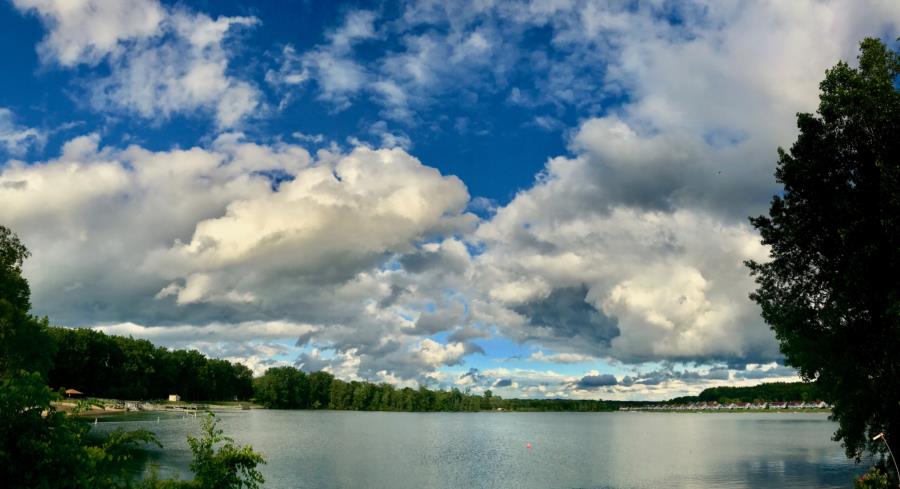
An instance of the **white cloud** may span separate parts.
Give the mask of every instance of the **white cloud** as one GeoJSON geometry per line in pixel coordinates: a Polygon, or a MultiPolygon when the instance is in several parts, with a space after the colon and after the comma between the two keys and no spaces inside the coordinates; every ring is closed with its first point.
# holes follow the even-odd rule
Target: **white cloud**
{"type": "Polygon", "coordinates": [[[468,99],[476,98],[470,90],[476,85],[485,89],[503,83],[503,76],[496,75],[507,68],[501,35],[489,25],[452,27],[446,35],[438,34],[437,26],[410,20],[411,16],[389,20],[369,11],[349,11],[340,26],[325,35],[324,42],[299,54],[294,46],[284,48],[278,68],[268,72],[266,80],[283,92],[313,80],[320,98],[330,103],[338,110],[346,109],[358,96],[369,96],[383,107],[382,116],[393,121],[413,122],[417,117],[414,108],[428,105],[434,101],[434,94],[455,95],[461,87],[467,91],[458,95],[468,99]],[[395,44],[380,43],[376,48],[377,55],[371,59],[361,59],[356,49],[363,43],[390,40],[395,44]]]}
{"type": "Polygon", "coordinates": [[[374,24],[376,17],[374,13],[367,11],[352,11],[345,17],[342,25],[326,35],[328,42],[302,54],[298,54],[293,46],[288,45],[283,48],[280,67],[267,73],[266,80],[277,88],[300,85],[310,80],[316,80],[320,93],[320,98],[336,105],[338,109],[347,108],[351,97],[364,88],[369,81],[369,76],[364,67],[353,59],[352,50],[356,44],[375,38],[376,34],[374,24]]]}
{"type": "MultiPolygon", "coordinates": [[[[472,317],[498,324],[502,335],[550,348],[559,353],[604,357],[626,362],[673,360],[706,362],[721,359],[750,362],[778,359],[777,343],[747,296],[753,286],[742,261],[768,256],[745,216],[761,213],[776,188],[773,176],[776,146],[789,144],[795,133],[794,113],[815,110],[817,84],[826,69],[841,58],[852,59],[862,36],[898,30],[900,10],[896,3],[878,2],[865,9],[840,1],[784,4],[752,3],[733,6],[700,2],[674,5],[687,21],[673,26],[649,4],[631,10],[596,2],[575,2],[552,12],[524,9],[516,22],[550,22],[554,33],[552,49],[574,55],[553,66],[560,79],[534,88],[538,99],[582,98],[577,67],[602,58],[605,70],[594,88],[605,94],[627,93],[629,101],[604,116],[585,119],[568,137],[572,155],[551,158],[531,189],[524,190],[480,227],[475,236],[485,251],[474,258],[479,299],[472,301],[472,317]]],[[[516,100],[525,100],[522,90],[514,90],[516,100]]]]}
{"type": "Polygon", "coordinates": [[[461,363],[462,358],[467,352],[464,343],[451,343],[443,345],[433,340],[426,338],[421,341],[417,353],[421,360],[424,364],[436,368],[445,365],[456,365],[461,363]]]}
{"type": "Polygon", "coordinates": [[[625,375],[614,375],[593,369],[574,375],[562,373],[552,369],[543,370],[516,368],[471,369],[465,370],[446,369],[432,376],[439,386],[447,387],[451,385],[463,386],[478,395],[489,389],[496,395],[507,397],[591,399],[601,398],[608,400],[665,400],[680,396],[699,394],[703,389],[720,386],[745,386],[757,384],[761,381],[774,382],[795,382],[799,380],[794,370],[773,364],[750,364],[744,370],[732,369],[721,366],[703,366],[691,369],[679,370],[671,366],[645,371],[638,371],[625,375]]]}
{"type": "MultiPolygon", "coordinates": [[[[532,321],[511,325],[503,334],[573,353],[611,357],[630,362],[671,358],[750,357],[771,358],[778,355],[772,336],[761,320],[754,305],[746,298],[753,285],[742,263],[746,258],[765,259],[765,252],[749,225],[727,222],[705,212],[682,210],[669,213],[616,206],[605,212],[597,212],[590,201],[577,198],[591,194],[591,181],[567,176],[581,174],[575,170],[565,173],[550,173],[542,183],[519,195],[478,230],[477,237],[485,241],[487,250],[476,258],[479,282],[487,295],[500,300],[508,309],[530,315],[532,321]],[[564,321],[574,311],[571,299],[560,302],[547,301],[551,292],[583,287],[581,307],[590,306],[608,319],[590,319],[591,311],[564,321]]],[[[582,166],[588,163],[576,158],[556,165],[582,166]]]]}
{"type": "MultiPolygon", "coordinates": [[[[321,151],[315,160],[301,147],[289,144],[260,145],[248,142],[239,134],[224,134],[204,148],[164,151],[100,146],[99,135],[82,136],[66,143],[59,158],[30,164],[12,163],[0,168],[0,221],[14,229],[34,253],[26,268],[37,310],[64,325],[104,325],[103,330],[184,344],[221,356],[236,357],[242,343],[288,337],[334,352],[329,368],[375,378],[380,370],[409,380],[445,364],[456,364],[477,348],[461,340],[444,346],[413,332],[409,306],[421,311],[442,283],[418,285],[384,266],[396,256],[428,249],[440,258],[420,265],[435,268],[427,277],[445,276],[469,258],[462,243],[451,240],[442,245],[425,243],[437,237],[470,232],[477,218],[465,212],[468,194],[462,182],[426,166],[402,150],[358,148],[346,154],[321,151]],[[400,303],[388,299],[393,295],[404,298],[400,303]]],[[[261,355],[257,350],[245,352],[249,357],[261,355]]]]}
{"type": "Polygon", "coordinates": [[[213,19],[204,14],[163,6],[154,0],[105,1],[99,0],[72,2],[61,0],[15,0],[14,4],[23,12],[37,12],[49,32],[38,48],[45,61],[53,61],[70,68],[83,64],[92,66],[105,62],[109,70],[109,75],[90,77],[83,83],[92,107],[100,111],[121,112],[154,121],[163,121],[175,115],[190,115],[197,111],[213,114],[219,128],[234,127],[260,109],[262,95],[254,84],[229,73],[231,53],[224,43],[227,36],[239,26],[253,26],[259,22],[253,17],[221,17],[213,19]]]}
{"type": "Polygon", "coordinates": [[[185,346],[195,343],[212,341],[242,343],[254,341],[291,340],[315,330],[316,326],[307,324],[282,321],[250,321],[237,323],[225,323],[215,322],[204,325],[193,325],[187,324],[152,327],[136,324],[131,322],[100,325],[91,328],[108,334],[123,336],[132,336],[151,340],[160,344],[185,346]]]}
{"type": "MultiPolygon", "coordinates": [[[[297,172],[292,181],[283,183],[278,191],[230,203],[224,215],[198,222],[191,240],[150,254],[147,258],[146,268],[186,279],[190,286],[195,279],[194,273],[217,275],[216,281],[204,275],[198,287],[204,289],[191,296],[203,296],[211,288],[231,288],[237,286],[221,274],[231,266],[259,270],[269,267],[280,269],[286,264],[272,257],[302,249],[302,254],[292,257],[290,266],[299,274],[315,273],[327,262],[333,267],[343,262],[352,268],[333,279],[345,280],[351,277],[357,266],[375,261],[386,252],[407,250],[411,243],[430,235],[462,229],[470,219],[458,215],[464,208],[468,198],[465,188],[456,177],[443,177],[435,170],[424,166],[401,150],[371,150],[359,148],[331,165],[320,165],[297,172]]],[[[233,278],[245,284],[254,280],[242,271],[233,278]]]]}
{"type": "Polygon", "coordinates": [[[409,151],[412,147],[413,143],[409,136],[401,131],[393,132],[389,130],[385,121],[378,121],[370,126],[369,132],[380,140],[380,147],[387,148],[400,148],[409,151]]]}
{"type": "Polygon", "coordinates": [[[33,128],[22,126],[16,123],[15,116],[11,110],[0,107],[0,148],[2,148],[11,155],[16,156],[24,155],[31,147],[41,147],[46,143],[47,134],[43,131],[33,128]]]}
{"type": "Polygon", "coordinates": [[[21,11],[37,13],[50,30],[39,46],[39,51],[45,60],[57,62],[62,65],[71,67],[81,63],[96,64],[109,54],[121,54],[127,42],[160,34],[160,26],[166,15],[164,8],[155,0],[13,0],[13,4],[21,11]]]}
{"type": "Polygon", "coordinates": [[[580,363],[595,360],[593,356],[571,353],[546,354],[542,351],[537,351],[531,355],[528,359],[532,361],[555,363],[580,363]]]}
{"type": "MultiPolygon", "coordinates": [[[[815,109],[817,80],[840,58],[851,59],[860,37],[898,30],[900,7],[893,1],[872,2],[864,9],[849,1],[723,4],[719,2],[649,3],[626,9],[607,2],[410,3],[396,20],[353,11],[319,45],[301,53],[288,45],[266,80],[287,98],[307,85],[338,110],[366,95],[383,107],[377,123],[358,126],[386,148],[320,149],[314,157],[297,144],[251,144],[239,133],[222,134],[205,147],[164,151],[100,146],[97,134],[74,138],[54,160],[0,166],[0,221],[16,230],[35,254],[27,266],[37,311],[63,323],[90,325],[248,361],[258,370],[296,353],[303,368],[325,368],[344,378],[447,382],[531,397],[672,397],[718,383],[796,378],[791,371],[770,362],[779,358],[775,340],[746,296],[753,286],[742,260],[767,256],[745,216],[761,212],[776,189],[772,176],[776,148],[795,137],[793,113],[815,109]],[[416,109],[440,103],[476,103],[480,95],[508,93],[510,103],[537,110],[532,123],[555,131],[561,124],[553,117],[572,109],[584,119],[567,133],[569,153],[549,159],[534,183],[505,205],[470,201],[464,182],[426,166],[408,153],[414,140],[387,123],[414,121],[416,109]],[[640,370],[614,378],[597,370],[571,375],[549,370],[490,369],[468,377],[453,370],[480,348],[470,340],[497,335],[538,348],[529,361],[572,363],[600,360],[620,365],[679,361],[690,369],[640,370]],[[547,35],[548,42],[522,43],[536,29],[547,35]],[[479,222],[467,209],[482,208],[490,215],[479,222]],[[357,53],[364,43],[371,49],[364,60],[357,53]],[[748,364],[744,369],[723,369],[722,364],[748,364]],[[670,23],[671,8],[684,22],[670,23]],[[447,332],[447,341],[428,337],[447,332]],[[626,101],[606,108],[608,99],[626,101]]],[[[18,9],[40,14],[48,32],[39,49],[45,59],[69,67],[104,64],[111,74],[93,81],[94,106],[156,121],[201,110],[214,114],[220,128],[237,126],[262,106],[260,89],[236,74],[226,40],[235,30],[258,24],[252,17],[209,17],[149,1],[125,3],[16,0],[18,9]]],[[[40,141],[40,132],[15,125],[9,112],[0,112],[0,142],[13,152],[40,141]]],[[[296,140],[320,145],[324,135],[295,133],[296,140]]],[[[464,133],[469,120],[452,121],[464,133]]]]}
{"type": "MultiPolygon", "coordinates": [[[[408,1],[397,15],[350,10],[341,25],[325,36],[322,44],[299,54],[291,47],[285,50],[281,66],[269,80],[283,87],[314,79],[321,97],[343,110],[357,97],[366,96],[383,107],[382,118],[415,123],[415,109],[442,104],[474,103],[487,94],[508,92],[511,103],[560,110],[570,108],[585,116],[608,111],[608,100],[626,97],[633,101],[627,115],[666,130],[690,125],[694,136],[730,140],[743,137],[748,119],[771,137],[793,131],[793,125],[771,116],[776,113],[792,113],[786,108],[807,107],[815,97],[815,86],[824,69],[841,57],[853,58],[856,43],[865,35],[893,36],[900,16],[897,4],[889,0],[870,2],[863,9],[853,0],[725,3],[706,0],[628,4],[590,0],[548,3],[544,1],[485,2],[476,0],[460,2],[408,1]],[[357,44],[375,40],[363,56],[355,51],[357,44]]],[[[535,126],[555,130],[560,128],[551,116],[541,115],[530,122],[535,126]]]]}

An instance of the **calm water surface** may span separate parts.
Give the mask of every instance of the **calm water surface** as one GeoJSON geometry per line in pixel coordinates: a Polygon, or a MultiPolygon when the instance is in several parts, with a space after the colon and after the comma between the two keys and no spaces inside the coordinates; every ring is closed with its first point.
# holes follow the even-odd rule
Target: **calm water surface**
{"type": "MultiPolygon", "coordinates": [[[[240,444],[250,443],[269,460],[263,471],[269,488],[637,488],[848,488],[863,468],[847,460],[838,444],[829,440],[835,426],[822,414],[554,413],[404,413],[254,410],[219,414],[224,430],[240,444]]],[[[158,423],[154,413],[149,420],[137,418],[99,423],[97,430],[146,427],[156,432],[166,450],[151,453],[151,461],[160,465],[162,475],[189,478],[190,455],[184,435],[198,432],[200,419],[163,416],[158,423]]]]}

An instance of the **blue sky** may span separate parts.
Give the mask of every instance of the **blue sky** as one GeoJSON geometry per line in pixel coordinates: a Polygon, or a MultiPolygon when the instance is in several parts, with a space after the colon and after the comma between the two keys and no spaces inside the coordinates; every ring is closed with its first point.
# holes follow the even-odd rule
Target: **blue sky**
{"type": "Polygon", "coordinates": [[[721,2],[692,1],[610,2],[584,0],[489,2],[210,2],[13,0],[0,3],[0,46],[5,54],[0,98],[0,221],[17,232],[34,253],[26,271],[33,288],[35,310],[58,324],[132,335],[245,363],[258,372],[281,363],[331,371],[342,378],[496,391],[503,396],[656,399],[694,392],[711,385],[795,379],[747,295],[754,286],[741,262],[767,256],[746,216],[762,213],[778,188],[772,176],[777,146],[788,146],[796,135],[794,113],[815,110],[818,80],[840,59],[853,62],[858,43],[866,35],[896,40],[900,11],[896,2],[721,2]]]}
{"type": "MultiPolygon", "coordinates": [[[[383,130],[414,138],[409,143],[420,160],[463,179],[473,195],[503,203],[509,201],[518,189],[528,188],[549,155],[565,153],[565,141],[561,134],[580,120],[600,113],[603,107],[570,105],[523,107],[510,101],[510,88],[530,86],[527,68],[512,72],[509,80],[495,87],[492,79],[474,82],[462,93],[456,93],[456,87],[443,87],[419,107],[414,107],[408,121],[382,117],[382,107],[365,94],[355,96],[351,105],[343,108],[316,100],[315,84],[290,94],[291,100],[273,117],[256,118],[241,129],[256,138],[289,137],[294,131],[344,143],[353,136],[378,146],[382,140],[372,126],[384,122],[383,130]],[[543,128],[534,121],[539,117],[548,119],[543,128]]],[[[67,72],[50,69],[34,49],[21,49],[39,44],[45,32],[37,15],[22,15],[8,2],[3,4],[3,48],[10,53],[7,66],[15,73],[30,76],[9,76],[2,79],[3,106],[14,110],[22,125],[46,126],[51,130],[72,122],[72,114],[83,127],[103,127],[105,141],[139,141],[147,148],[189,147],[213,136],[206,117],[186,112],[148,127],[146,120],[108,120],[109,115],[80,110],[76,85],[93,73],[82,68],[67,72]]],[[[237,30],[228,42],[236,44],[228,68],[266,89],[265,72],[277,66],[281,49],[289,45],[301,51],[325,42],[326,32],[339,28],[347,14],[362,6],[324,2],[243,5],[239,2],[195,2],[189,7],[213,16],[252,16],[262,20],[260,26],[237,30]]],[[[357,48],[360,63],[375,63],[382,52],[403,49],[398,38],[390,37],[364,42],[357,48]]],[[[54,150],[78,129],[52,134],[43,150],[54,150]]],[[[369,6],[383,15],[398,15],[398,4],[369,6]]],[[[269,105],[277,105],[282,95],[273,90],[264,94],[269,105]]],[[[537,32],[528,35],[530,43],[543,43],[549,34],[537,32]]],[[[610,98],[597,90],[597,99],[610,98]]]]}

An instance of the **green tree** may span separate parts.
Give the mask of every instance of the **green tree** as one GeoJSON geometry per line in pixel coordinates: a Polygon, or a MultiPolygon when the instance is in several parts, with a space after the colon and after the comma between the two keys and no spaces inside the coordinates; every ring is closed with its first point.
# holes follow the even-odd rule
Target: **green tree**
{"type": "Polygon", "coordinates": [[[123,465],[132,457],[135,445],[156,441],[152,434],[142,430],[131,432],[118,431],[105,438],[91,437],[88,423],[55,411],[51,403],[55,396],[45,383],[55,345],[47,332],[47,319],[39,320],[29,314],[30,290],[20,268],[28,255],[27,249],[9,229],[0,225],[0,479],[4,487],[79,488],[126,487],[131,483],[123,465]]]}
{"type": "Polygon", "coordinates": [[[239,447],[234,444],[232,438],[225,437],[214,414],[210,412],[204,421],[200,437],[188,436],[188,443],[193,455],[193,460],[190,466],[195,475],[194,486],[199,489],[238,489],[242,488],[257,489],[265,481],[257,466],[265,463],[265,459],[248,445],[239,447]]]}
{"type": "Polygon", "coordinates": [[[35,371],[45,376],[51,364],[55,346],[47,333],[47,320],[30,316],[30,288],[22,273],[22,266],[30,254],[14,233],[4,226],[0,225],[0,375],[13,373],[20,370],[35,371]]]}
{"type": "Polygon", "coordinates": [[[305,373],[293,367],[287,366],[283,367],[274,367],[267,370],[264,375],[254,381],[255,397],[256,402],[270,408],[283,409],[303,409],[309,407],[309,382],[305,373]]]}
{"type": "Polygon", "coordinates": [[[189,481],[166,479],[159,479],[155,467],[139,486],[143,489],[258,489],[266,481],[257,467],[266,463],[264,457],[253,450],[251,446],[236,446],[231,438],[224,436],[222,429],[218,427],[219,420],[210,411],[204,420],[199,437],[188,435],[188,443],[192,453],[191,469],[194,473],[194,479],[189,481]]]}
{"type": "Polygon", "coordinates": [[[797,368],[804,379],[815,380],[825,399],[834,405],[833,418],[840,423],[834,438],[842,442],[849,457],[858,457],[864,449],[879,450],[870,441],[873,434],[883,430],[892,440],[900,437],[900,271],[900,93],[897,82],[900,71],[900,56],[876,39],[865,39],[861,44],[858,69],[841,62],[827,72],[821,86],[818,114],[798,114],[799,136],[789,152],[780,149],[776,177],[785,189],[772,199],[769,215],[750,219],[770,249],[770,262],[747,262],[759,286],[751,296],[761,307],[763,319],[773,328],[787,363],[797,368]]]}
{"type": "Polygon", "coordinates": [[[314,409],[323,409],[329,406],[331,389],[334,376],[327,372],[321,371],[309,373],[309,391],[310,407],[314,409]]]}

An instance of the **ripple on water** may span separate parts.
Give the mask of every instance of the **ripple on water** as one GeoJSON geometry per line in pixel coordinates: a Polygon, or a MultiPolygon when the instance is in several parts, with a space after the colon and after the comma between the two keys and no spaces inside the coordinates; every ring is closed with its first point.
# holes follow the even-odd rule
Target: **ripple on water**
{"type": "MultiPolygon", "coordinates": [[[[820,414],[791,415],[758,413],[695,415],[676,413],[402,413],[255,410],[220,414],[226,432],[240,443],[249,443],[266,455],[269,463],[262,468],[270,488],[547,488],[638,489],[714,487],[744,489],[787,487],[796,488],[846,488],[863,467],[846,459],[840,446],[829,439],[836,426],[820,414]]],[[[111,419],[96,426],[97,430],[111,430],[118,426],[147,428],[155,431],[167,449],[152,452],[148,462],[161,464],[161,474],[189,477],[190,454],[184,436],[199,429],[199,419],[161,416],[159,424],[152,414],[148,418],[111,419]]]]}

